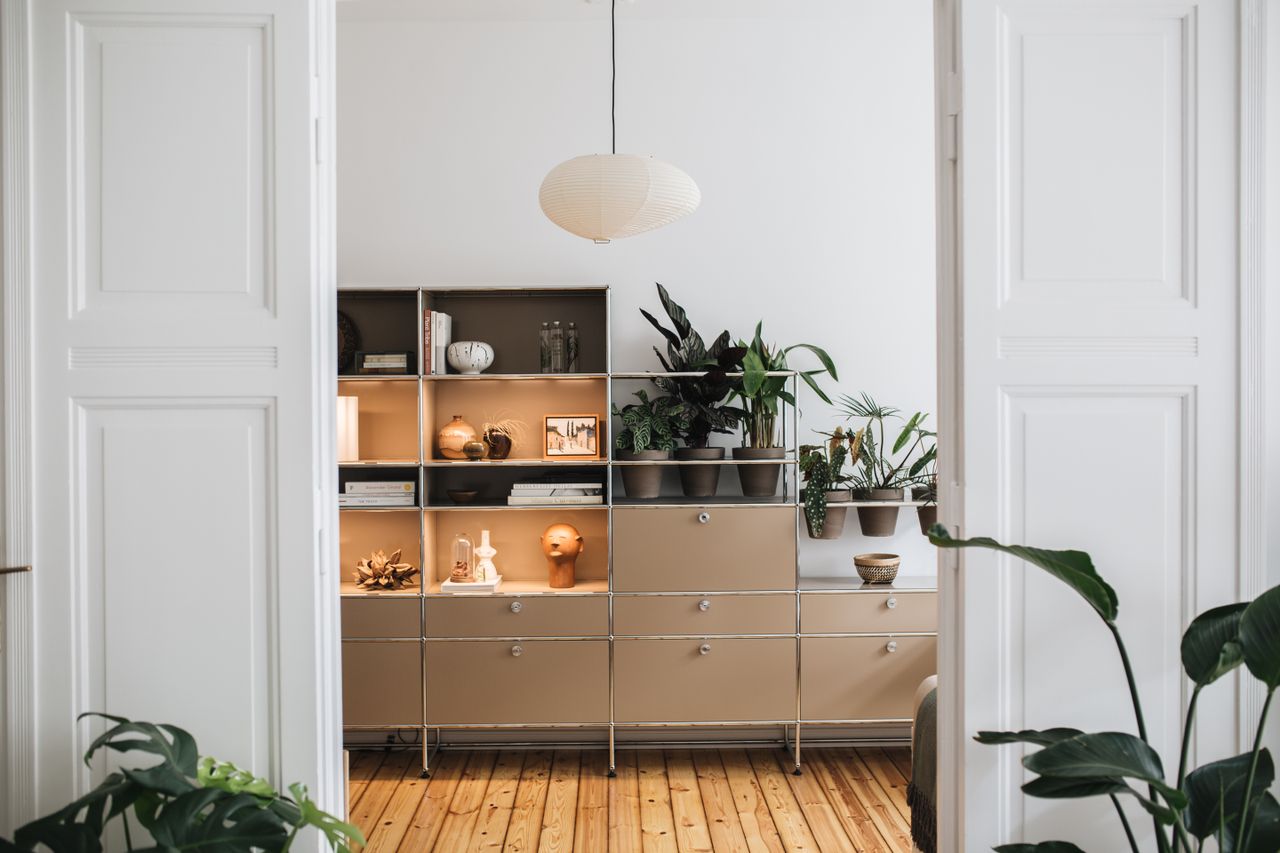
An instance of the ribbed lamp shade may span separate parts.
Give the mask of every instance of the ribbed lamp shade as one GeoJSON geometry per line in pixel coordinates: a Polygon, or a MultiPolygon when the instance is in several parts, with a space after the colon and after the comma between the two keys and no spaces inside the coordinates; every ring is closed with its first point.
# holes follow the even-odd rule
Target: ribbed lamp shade
{"type": "Polygon", "coordinates": [[[551,221],[572,234],[599,242],[627,237],[666,225],[694,211],[700,203],[701,195],[696,183],[679,168],[653,158],[628,154],[577,156],[554,167],[543,181],[539,194],[540,207],[551,221]]]}

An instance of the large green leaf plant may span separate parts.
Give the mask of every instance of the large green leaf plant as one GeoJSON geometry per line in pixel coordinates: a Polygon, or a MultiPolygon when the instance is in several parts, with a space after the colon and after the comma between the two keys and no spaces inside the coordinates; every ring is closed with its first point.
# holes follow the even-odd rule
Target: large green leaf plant
{"type": "Polygon", "coordinates": [[[317,829],[336,853],[348,853],[352,844],[364,845],[365,840],[357,828],[319,809],[301,784],[290,785],[290,796],[281,795],[268,781],[230,763],[200,756],[194,737],[178,726],[131,721],[122,717],[93,713],[84,716],[103,718],[114,724],[91,743],[83,758],[87,766],[97,752],[142,753],[151,759],[144,768],[124,768],[109,773],[96,788],[59,810],[18,828],[12,841],[0,840],[0,853],[42,850],[99,853],[105,849],[103,837],[112,821],[120,819],[126,849],[140,851],[195,851],[199,853],[234,853],[240,851],[287,852],[301,831],[309,826],[317,829]]]}
{"type": "Polygon", "coordinates": [[[795,396],[788,389],[789,377],[782,374],[790,370],[788,355],[798,350],[806,350],[818,359],[820,367],[797,371],[798,375],[822,401],[830,404],[831,400],[816,379],[824,373],[838,381],[836,365],[826,351],[814,345],[801,343],[785,347],[766,343],[762,337],[762,323],[757,323],[751,341],[738,341],[738,347],[743,348],[742,372],[732,391],[733,397],[743,402],[745,427],[743,435],[744,446],[756,448],[777,447],[777,419],[780,409],[779,400],[791,406],[796,406],[795,396]]]}
{"type": "MultiPolygon", "coordinates": [[[[1022,765],[1037,776],[1021,788],[1030,796],[1055,799],[1107,796],[1118,813],[1130,851],[1139,852],[1139,846],[1119,798],[1131,797],[1152,817],[1157,847],[1161,853],[1198,851],[1212,838],[1223,853],[1275,853],[1280,850],[1280,805],[1271,790],[1276,775],[1272,756],[1261,744],[1266,719],[1280,680],[1280,586],[1274,587],[1253,601],[1209,609],[1191,622],[1180,643],[1183,668],[1192,685],[1176,776],[1169,780],[1160,756],[1150,744],[1133,669],[1117,624],[1119,604],[1115,591],[1098,573],[1089,554],[1076,550],[1056,551],[1001,543],[989,538],[953,539],[942,525],[932,527],[928,538],[940,548],[985,548],[1018,557],[1058,578],[1087,602],[1111,633],[1124,669],[1136,720],[1137,735],[1119,732],[1088,733],[1072,728],[978,733],[976,739],[983,744],[1027,744],[1040,748],[1024,756],[1022,765]],[[1188,752],[1198,700],[1203,690],[1242,665],[1266,687],[1266,698],[1251,751],[1188,771],[1188,752]]],[[[1012,844],[994,848],[1002,853],[1080,853],[1080,848],[1063,840],[1032,844],[1012,844]]]]}

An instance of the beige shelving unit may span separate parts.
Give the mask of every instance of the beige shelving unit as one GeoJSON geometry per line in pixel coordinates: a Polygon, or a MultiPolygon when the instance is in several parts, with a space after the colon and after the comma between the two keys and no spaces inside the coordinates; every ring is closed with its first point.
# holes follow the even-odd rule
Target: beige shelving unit
{"type": "MultiPolygon", "coordinates": [[[[629,499],[620,492],[621,463],[612,461],[610,401],[623,403],[655,373],[610,371],[608,288],[362,288],[340,290],[339,304],[364,335],[377,328],[379,349],[413,351],[421,370],[421,316],[432,306],[454,315],[454,340],[480,339],[495,345],[495,364],[482,375],[341,376],[338,392],[361,397],[361,461],[340,466],[340,479],[414,479],[419,503],[410,509],[341,510],[342,601],[347,729],[415,731],[423,742],[423,770],[452,733],[482,730],[521,740],[520,729],[599,730],[607,734],[611,765],[619,731],[753,728],[789,748],[799,773],[801,728],[812,725],[904,722],[916,682],[933,671],[932,588],[867,588],[840,579],[818,584],[800,579],[796,413],[782,419],[786,451],[779,495],[764,499],[736,496],[732,460],[723,462],[720,496],[696,500],[673,494],[651,500],[629,499]],[[436,458],[433,436],[454,413],[475,424],[499,411],[529,424],[533,435],[506,460],[456,461],[436,458]],[[512,481],[547,470],[579,469],[605,475],[604,505],[510,508],[504,501],[512,481]],[[495,595],[442,594],[452,534],[490,529],[504,583],[495,595]],[[600,459],[565,462],[541,459],[542,415],[595,413],[601,421],[600,459]],[[351,565],[373,548],[398,548],[417,556],[424,583],[409,591],[368,594],[349,582],[351,565]],[[574,589],[549,589],[537,536],[554,520],[575,524],[587,540],[574,589]],[[583,337],[582,374],[537,374],[537,333],[542,320],[575,320],[583,337]],[[477,503],[456,506],[445,497],[445,489],[480,488],[477,503]],[[861,688],[841,690],[852,672],[861,688]]],[[[664,463],[673,486],[678,462],[664,463]]]]}

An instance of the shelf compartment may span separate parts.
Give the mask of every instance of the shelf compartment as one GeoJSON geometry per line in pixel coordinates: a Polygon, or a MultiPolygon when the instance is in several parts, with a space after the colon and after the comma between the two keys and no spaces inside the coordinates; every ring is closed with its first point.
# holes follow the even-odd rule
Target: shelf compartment
{"type": "Polygon", "coordinates": [[[718,507],[797,506],[796,502],[790,498],[778,495],[770,497],[748,497],[740,495],[721,495],[697,498],[673,495],[666,495],[655,498],[629,498],[621,495],[618,488],[613,501],[613,507],[676,507],[685,508],[718,507]]]}
{"type": "MultiPolygon", "coordinates": [[[[408,378],[416,375],[421,368],[421,323],[418,307],[418,291],[413,289],[344,289],[339,291],[337,298],[337,309],[347,315],[356,329],[359,339],[357,350],[367,352],[408,352],[412,354],[408,378]]],[[[391,373],[361,378],[385,380],[396,377],[391,373]]],[[[355,373],[354,360],[345,367],[347,373],[355,373]]]]}
{"type": "Polygon", "coordinates": [[[376,597],[344,598],[341,602],[341,617],[342,637],[350,639],[388,638],[417,639],[422,634],[421,615],[421,605],[416,597],[399,597],[380,600],[376,597]]]}
{"type": "Polygon", "coordinates": [[[607,637],[609,633],[609,604],[607,596],[512,596],[502,590],[492,595],[450,595],[430,598],[425,601],[425,634],[428,638],[581,637],[607,637]]]}
{"type": "Polygon", "coordinates": [[[873,636],[869,637],[806,637],[801,639],[801,720],[854,720],[909,719],[913,716],[911,704],[916,689],[925,678],[937,672],[936,637],[873,636]],[[893,653],[888,650],[890,642],[896,643],[893,653]]]}
{"type": "Polygon", "coordinates": [[[578,529],[584,539],[584,548],[577,561],[576,574],[578,584],[591,580],[604,581],[608,576],[609,544],[608,540],[609,514],[595,510],[551,508],[539,508],[502,514],[481,510],[423,513],[427,562],[431,569],[427,574],[430,584],[442,581],[450,576],[453,534],[466,532],[478,547],[483,529],[490,529],[492,545],[498,552],[494,562],[505,581],[497,594],[513,591],[511,584],[523,581],[546,585],[548,574],[540,543],[541,533],[553,523],[568,523],[578,529]]]}
{"type": "Polygon", "coordinates": [[[607,379],[610,374],[601,372],[589,373],[502,373],[489,371],[479,374],[446,374],[424,375],[423,379],[434,382],[441,381],[491,381],[496,380],[507,381],[543,380],[564,381],[602,379],[607,379]]]}
{"type": "Polygon", "coordinates": [[[496,352],[492,372],[526,375],[540,374],[539,332],[542,322],[560,321],[564,330],[573,321],[579,333],[580,352],[578,365],[580,372],[602,374],[608,370],[607,338],[609,334],[608,289],[601,288],[526,288],[428,289],[423,293],[425,308],[445,312],[452,317],[452,341],[477,340],[490,343],[496,352]]]}
{"type": "Polygon", "coordinates": [[[431,461],[468,463],[468,460],[446,460],[440,456],[436,438],[439,431],[455,415],[459,415],[479,432],[485,420],[508,416],[524,423],[526,430],[524,438],[515,443],[507,460],[482,460],[474,464],[511,462],[560,463],[605,462],[603,449],[608,447],[609,422],[608,413],[608,380],[604,378],[538,378],[494,379],[490,381],[436,382],[424,380],[422,398],[423,447],[431,461]],[[598,423],[595,456],[544,458],[544,416],[557,414],[570,415],[595,415],[598,423]]]}
{"type": "Polygon", "coordinates": [[[429,466],[424,471],[424,485],[428,509],[452,511],[456,510],[505,508],[525,510],[535,509],[580,508],[602,508],[604,504],[533,506],[508,506],[507,501],[514,484],[518,481],[553,473],[558,477],[580,478],[583,482],[598,483],[603,487],[606,483],[605,470],[601,465],[529,465],[506,463],[468,465],[467,464],[429,466]],[[475,502],[468,504],[455,504],[448,496],[449,490],[473,490],[478,492],[475,502]]]}
{"type": "Polygon", "coordinates": [[[422,520],[421,511],[416,508],[397,508],[374,512],[342,513],[339,529],[339,578],[342,595],[365,597],[416,596],[421,594],[420,583],[424,580],[421,541],[422,520]],[[396,549],[402,550],[402,560],[419,568],[423,573],[416,577],[414,585],[404,590],[391,592],[371,592],[355,587],[353,576],[356,564],[376,550],[382,550],[389,555],[396,549]]]}
{"type": "Polygon", "coordinates": [[[579,511],[595,511],[608,509],[608,504],[567,504],[545,505],[508,505],[504,499],[489,501],[478,501],[467,504],[440,503],[433,503],[424,508],[429,512],[478,511],[495,511],[499,510],[524,511],[566,510],[579,511]]]}
{"type": "Polygon", "coordinates": [[[365,380],[339,380],[338,395],[357,397],[359,409],[359,460],[402,460],[414,465],[419,459],[418,383],[378,377],[365,380]]]}
{"type": "Polygon", "coordinates": [[[343,723],[352,726],[404,728],[422,725],[422,643],[416,640],[365,641],[343,641],[342,649],[343,723]]]}

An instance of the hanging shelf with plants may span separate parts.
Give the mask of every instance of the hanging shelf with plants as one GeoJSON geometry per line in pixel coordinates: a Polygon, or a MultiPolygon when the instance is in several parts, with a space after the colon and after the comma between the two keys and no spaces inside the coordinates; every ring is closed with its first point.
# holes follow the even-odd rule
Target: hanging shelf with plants
{"type": "Polygon", "coordinates": [[[843,395],[840,399],[840,409],[851,422],[863,422],[859,432],[862,437],[851,480],[853,501],[873,502],[857,508],[862,533],[867,536],[884,537],[894,534],[907,487],[919,482],[919,472],[912,474],[914,463],[927,436],[919,427],[927,415],[919,411],[904,419],[899,409],[880,405],[864,391],[858,397],[843,395]],[[892,444],[888,445],[889,423],[895,421],[904,423],[892,444]]]}
{"type": "Polygon", "coordinates": [[[843,472],[845,460],[859,456],[862,433],[852,434],[846,433],[843,427],[838,427],[832,433],[819,433],[827,438],[825,443],[817,445],[804,445],[800,447],[799,466],[804,485],[802,495],[808,536],[818,539],[838,539],[843,533],[848,507],[840,505],[850,503],[849,475],[843,472]]]}

